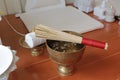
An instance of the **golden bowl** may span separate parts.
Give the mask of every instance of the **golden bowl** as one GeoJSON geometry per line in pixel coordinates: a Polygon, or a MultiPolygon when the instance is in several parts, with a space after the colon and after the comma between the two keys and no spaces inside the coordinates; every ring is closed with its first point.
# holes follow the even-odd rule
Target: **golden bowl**
{"type": "MultiPolygon", "coordinates": [[[[46,44],[49,55],[52,60],[53,61],[58,64],[58,68],[57,68],[59,73],[61,73],[59,74],[63,76],[72,75],[73,73],[75,64],[80,60],[82,56],[85,49],[85,45],[76,43],[62,41],[52,40],[46,40],[46,44]]],[[[72,33],[73,35],[73,32],[69,31],[66,31],[71,34],[72,33]]],[[[75,35],[77,35],[79,34],[74,32],[75,35]]],[[[79,35],[80,37],[80,34],[79,35]]]]}

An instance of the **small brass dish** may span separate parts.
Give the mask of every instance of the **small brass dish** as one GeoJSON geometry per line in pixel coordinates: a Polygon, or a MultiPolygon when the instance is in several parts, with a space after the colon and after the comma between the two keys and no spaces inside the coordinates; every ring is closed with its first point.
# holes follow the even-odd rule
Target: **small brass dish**
{"type": "Polygon", "coordinates": [[[24,47],[25,48],[29,48],[31,51],[31,55],[34,56],[38,56],[43,53],[43,49],[45,45],[44,43],[33,48],[30,48],[25,41],[25,38],[23,37],[21,38],[20,38],[19,42],[20,46],[24,47]]]}
{"type": "Polygon", "coordinates": [[[25,38],[23,37],[19,39],[19,42],[20,46],[24,47],[25,48],[30,48],[25,41],[25,38]]]}

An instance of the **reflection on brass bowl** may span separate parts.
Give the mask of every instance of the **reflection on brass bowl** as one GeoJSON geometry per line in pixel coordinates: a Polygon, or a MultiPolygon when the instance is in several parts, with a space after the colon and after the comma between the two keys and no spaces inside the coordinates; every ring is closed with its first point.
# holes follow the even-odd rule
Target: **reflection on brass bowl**
{"type": "Polygon", "coordinates": [[[20,46],[24,47],[25,48],[30,48],[25,41],[25,38],[23,37],[19,39],[19,42],[20,46]]]}
{"type": "MultiPolygon", "coordinates": [[[[46,43],[47,49],[51,59],[56,63],[58,64],[58,68],[57,68],[60,75],[64,76],[71,75],[72,75],[72,72],[73,74],[75,64],[80,60],[83,54],[85,47],[85,45],[81,44],[74,43],[70,42],[61,41],[51,40],[47,40],[46,43]]],[[[66,32],[71,33],[77,35],[81,36],[80,35],[80,34],[74,32],[74,33],[70,31],[66,31],[66,32]]]]}

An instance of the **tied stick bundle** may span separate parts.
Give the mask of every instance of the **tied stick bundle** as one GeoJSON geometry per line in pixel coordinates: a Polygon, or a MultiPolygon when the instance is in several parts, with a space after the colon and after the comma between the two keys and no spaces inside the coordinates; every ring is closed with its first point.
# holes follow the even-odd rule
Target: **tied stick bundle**
{"type": "Polygon", "coordinates": [[[32,31],[34,31],[36,35],[36,37],[38,37],[52,40],[56,40],[63,41],[72,42],[76,43],[83,44],[91,46],[100,48],[105,49],[109,48],[108,47],[108,44],[105,42],[98,41],[90,39],[85,38],[71,34],[57,30],[51,28],[43,25],[38,25],[35,27],[34,28],[32,31]]]}

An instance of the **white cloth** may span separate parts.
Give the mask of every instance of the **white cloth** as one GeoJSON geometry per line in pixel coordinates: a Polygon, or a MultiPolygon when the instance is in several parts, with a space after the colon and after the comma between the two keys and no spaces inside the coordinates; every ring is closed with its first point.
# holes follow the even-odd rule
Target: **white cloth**
{"type": "MultiPolygon", "coordinates": [[[[11,64],[5,72],[1,75],[0,76],[0,80],[8,80],[9,76],[9,74],[17,68],[16,63],[19,59],[20,58],[16,56],[16,51],[15,50],[11,50],[13,55],[12,63],[11,64]]],[[[5,56],[0,56],[3,57],[5,56]]],[[[8,57],[9,57],[9,56],[8,55],[8,57]]]]}
{"type": "Polygon", "coordinates": [[[31,49],[32,48],[39,45],[43,43],[45,43],[46,40],[42,38],[39,38],[35,36],[35,32],[32,32],[25,35],[25,41],[28,45],[31,49]]]}

